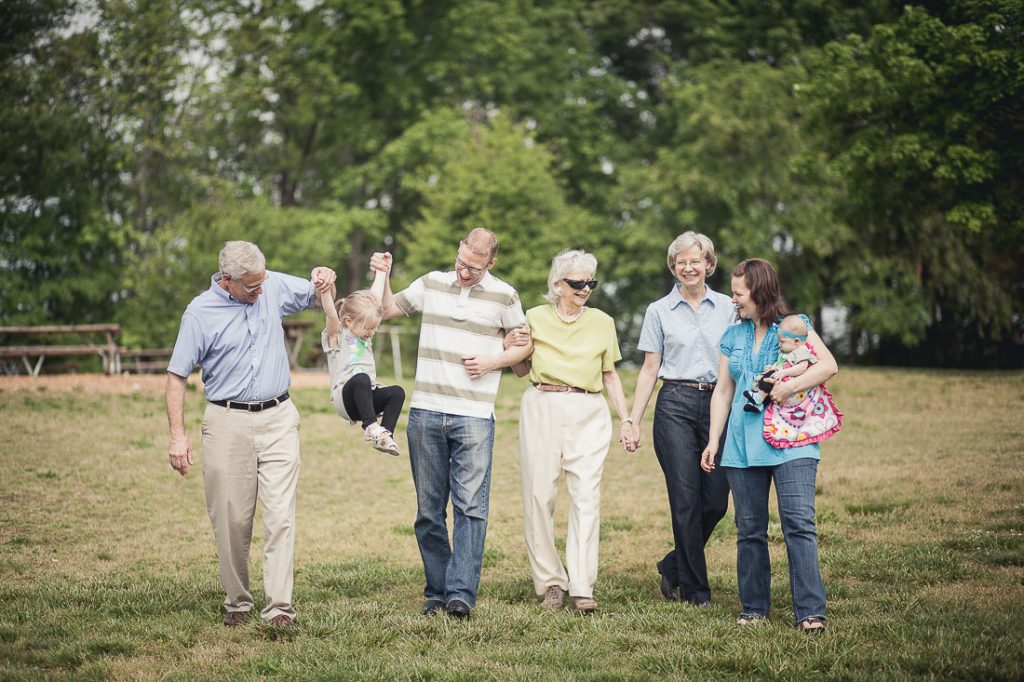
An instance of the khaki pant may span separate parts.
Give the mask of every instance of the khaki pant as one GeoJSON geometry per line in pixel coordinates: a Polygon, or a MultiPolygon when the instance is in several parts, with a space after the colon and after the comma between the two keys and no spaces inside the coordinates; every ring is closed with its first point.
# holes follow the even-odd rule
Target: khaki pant
{"type": "Polygon", "coordinates": [[[525,391],[521,404],[520,427],[520,459],[526,542],[536,594],[542,595],[549,586],[557,585],[575,597],[592,597],[597,576],[600,517],[600,483],[612,433],[610,414],[605,398],[600,394],[542,392],[532,387],[525,391]],[[554,516],[558,481],[564,471],[569,498],[569,520],[565,554],[567,569],[560,560],[554,537],[554,516]]]}
{"type": "Polygon", "coordinates": [[[289,400],[276,407],[253,413],[207,404],[202,424],[203,446],[203,471],[208,513],[211,520],[217,548],[222,586],[226,594],[224,606],[227,611],[250,611],[254,604],[249,588],[248,559],[257,495],[262,505],[264,532],[264,582],[266,605],[260,614],[267,621],[281,614],[295,617],[292,603],[295,520],[295,495],[300,465],[299,444],[300,417],[293,401],[289,400]]]}

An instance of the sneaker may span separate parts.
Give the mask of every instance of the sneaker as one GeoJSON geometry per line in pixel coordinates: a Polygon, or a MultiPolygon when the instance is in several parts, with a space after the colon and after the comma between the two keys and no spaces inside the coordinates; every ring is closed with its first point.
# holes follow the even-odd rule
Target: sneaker
{"type": "Polygon", "coordinates": [[[372,447],[380,451],[396,456],[400,454],[399,446],[394,440],[390,432],[377,423],[373,423],[364,430],[364,440],[371,443],[372,447]]]}
{"type": "Polygon", "coordinates": [[[540,606],[544,609],[555,611],[562,609],[566,593],[562,588],[556,585],[552,585],[547,588],[540,606]]]}
{"type": "Polygon", "coordinates": [[[597,601],[590,597],[581,597],[571,597],[572,606],[581,613],[586,614],[595,613],[598,609],[597,601]]]}

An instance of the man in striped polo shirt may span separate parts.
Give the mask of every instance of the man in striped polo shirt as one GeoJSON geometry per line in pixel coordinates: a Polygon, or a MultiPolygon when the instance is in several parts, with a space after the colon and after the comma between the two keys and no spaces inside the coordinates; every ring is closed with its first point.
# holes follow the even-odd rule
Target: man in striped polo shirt
{"type": "MultiPolygon", "coordinates": [[[[496,261],[498,242],[492,231],[476,227],[460,243],[452,272],[434,271],[422,276],[395,296],[387,286],[383,301],[384,319],[422,312],[416,374],[407,429],[411,467],[416,491],[418,511],[414,527],[425,571],[424,614],[434,614],[443,609],[457,618],[466,618],[475,604],[480,577],[487,522],[494,427],[494,403],[500,380],[500,370],[524,360],[532,351],[532,344],[502,349],[505,332],[525,325],[525,316],[515,289],[489,273],[496,261]],[[450,497],[455,514],[451,542],[446,525],[446,509],[450,497]]],[[[374,254],[370,266],[375,270],[386,270],[382,254],[374,254]]]]}

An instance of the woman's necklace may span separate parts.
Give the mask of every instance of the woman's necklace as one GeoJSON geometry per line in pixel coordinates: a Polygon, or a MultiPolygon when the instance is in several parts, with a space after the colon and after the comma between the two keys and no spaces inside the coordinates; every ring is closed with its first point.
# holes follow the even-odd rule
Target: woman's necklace
{"type": "Polygon", "coordinates": [[[582,316],[586,309],[585,307],[581,307],[575,315],[571,316],[564,316],[557,304],[553,306],[556,314],[561,321],[567,324],[571,324],[579,320],[582,316]]]}

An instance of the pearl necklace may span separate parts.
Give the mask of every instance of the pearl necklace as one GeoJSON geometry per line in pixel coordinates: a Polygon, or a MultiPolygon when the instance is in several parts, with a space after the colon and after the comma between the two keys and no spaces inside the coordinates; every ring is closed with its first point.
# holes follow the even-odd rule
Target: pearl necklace
{"type": "Polygon", "coordinates": [[[570,324],[574,323],[580,319],[584,313],[586,309],[585,307],[581,307],[576,315],[570,318],[563,315],[556,303],[553,307],[556,314],[559,319],[566,324],[570,324]]]}

